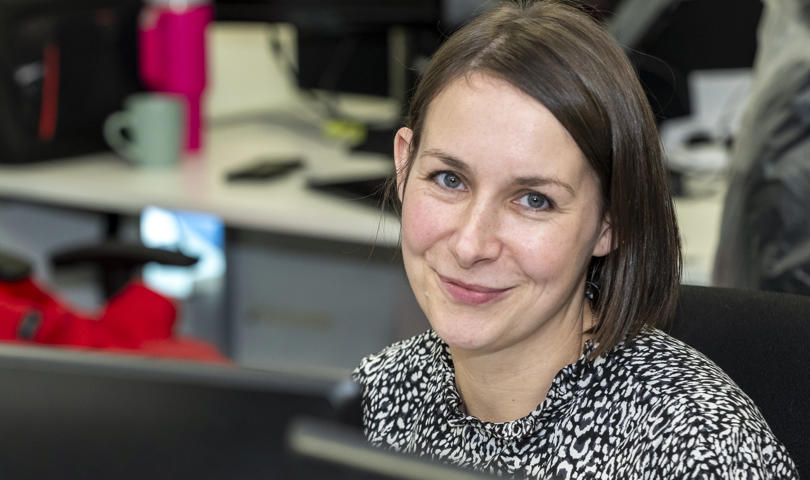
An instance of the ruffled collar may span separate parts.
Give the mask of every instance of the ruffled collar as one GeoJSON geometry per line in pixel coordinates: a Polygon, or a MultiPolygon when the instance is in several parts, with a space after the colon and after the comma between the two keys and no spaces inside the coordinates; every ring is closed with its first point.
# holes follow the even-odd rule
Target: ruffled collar
{"type": "Polygon", "coordinates": [[[461,396],[456,386],[453,362],[448,346],[434,333],[440,349],[436,358],[436,379],[439,383],[439,400],[446,408],[446,419],[450,427],[465,427],[474,429],[491,438],[496,438],[507,442],[521,439],[533,433],[539,420],[551,416],[555,416],[572,404],[579,390],[577,384],[589,370],[595,368],[604,361],[604,356],[592,360],[587,358],[596,346],[591,340],[586,341],[583,353],[577,361],[562,368],[554,378],[546,398],[536,409],[526,416],[512,421],[499,423],[487,422],[465,413],[461,396]]]}

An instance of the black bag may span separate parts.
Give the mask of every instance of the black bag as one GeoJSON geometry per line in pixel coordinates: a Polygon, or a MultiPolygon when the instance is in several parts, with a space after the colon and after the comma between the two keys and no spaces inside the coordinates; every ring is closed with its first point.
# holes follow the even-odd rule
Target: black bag
{"type": "Polygon", "coordinates": [[[103,122],[110,113],[121,108],[124,97],[141,89],[137,69],[137,17],[141,4],[140,0],[0,0],[0,163],[22,163],[75,155],[108,149],[102,137],[103,122]]]}

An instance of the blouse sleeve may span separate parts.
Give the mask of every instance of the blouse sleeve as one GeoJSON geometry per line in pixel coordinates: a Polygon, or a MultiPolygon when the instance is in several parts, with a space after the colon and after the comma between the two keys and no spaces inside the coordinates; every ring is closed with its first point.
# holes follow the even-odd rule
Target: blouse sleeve
{"type": "Polygon", "coordinates": [[[667,457],[677,462],[672,469],[674,474],[671,478],[697,479],[798,480],[799,476],[797,470],[786,449],[770,432],[749,428],[745,425],[737,425],[721,431],[707,431],[700,426],[700,416],[695,416],[689,427],[681,430],[679,446],[674,443],[676,453],[667,457]]]}

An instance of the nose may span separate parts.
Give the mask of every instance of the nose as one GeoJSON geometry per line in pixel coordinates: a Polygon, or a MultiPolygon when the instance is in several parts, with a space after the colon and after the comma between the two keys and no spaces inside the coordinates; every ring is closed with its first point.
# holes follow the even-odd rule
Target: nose
{"type": "Polygon", "coordinates": [[[499,219],[497,209],[483,202],[471,202],[458,218],[457,226],[450,242],[450,248],[459,266],[463,268],[471,268],[479,264],[494,260],[500,255],[502,244],[499,238],[499,219]]]}

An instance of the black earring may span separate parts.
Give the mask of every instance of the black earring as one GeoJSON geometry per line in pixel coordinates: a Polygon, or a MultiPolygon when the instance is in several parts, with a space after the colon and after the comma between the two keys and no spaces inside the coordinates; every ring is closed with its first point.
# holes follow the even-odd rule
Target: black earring
{"type": "Polygon", "coordinates": [[[585,285],[585,289],[584,293],[586,298],[593,304],[598,299],[599,295],[599,288],[597,284],[589,280],[586,280],[585,285]]]}

